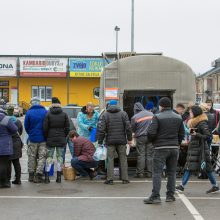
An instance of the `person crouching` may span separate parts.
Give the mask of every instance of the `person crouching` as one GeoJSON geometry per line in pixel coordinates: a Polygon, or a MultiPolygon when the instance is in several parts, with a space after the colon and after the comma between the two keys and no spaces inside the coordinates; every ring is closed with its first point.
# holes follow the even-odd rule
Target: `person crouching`
{"type": "Polygon", "coordinates": [[[93,156],[95,152],[95,147],[92,142],[91,142],[87,139],[81,136],[75,131],[73,130],[74,131],[70,131],[69,137],[72,141],[74,145],[74,156],[71,161],[71,163],[72,167],[76,169],[79,173],[81,178],[86,179],[88,179],[89,176],[91,180],[92,179],[96,176],[96,171],[91,170],[91,168],[97,168],[98,164],[98,162],[93,160],[93,156]]]}

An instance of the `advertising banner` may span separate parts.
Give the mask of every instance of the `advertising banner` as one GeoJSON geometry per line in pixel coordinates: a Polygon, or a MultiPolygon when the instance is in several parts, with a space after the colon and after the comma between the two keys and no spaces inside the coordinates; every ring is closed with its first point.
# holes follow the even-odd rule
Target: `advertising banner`
{"type": "Polygon", "coordinates": [[[0,77],[16,76],[17,68],[17,58],[14,58],[0,57],[0,77]]]}
{"type": "Polygon", "coordinates": [[[36,58],[38,57],[32,58],[33,57],[29,58],[20,58],[20,76],[23,77],[66,77],[67,68],[68,60],[65,58],[36,58]]]}
{"type": "Polygon", "coordinates": [[[105,88],[105,99],[108,100],[112,100],[110,99],[117,100],[118,100],[118,88],[105,88]]]}
{"type": "Polygon", "coordinates": [[[100,77],[104,66],[108,64],[107,63],[104,59],[100,58],[70,58],[69,62],[70,70],[70,77],[100,77]]]}

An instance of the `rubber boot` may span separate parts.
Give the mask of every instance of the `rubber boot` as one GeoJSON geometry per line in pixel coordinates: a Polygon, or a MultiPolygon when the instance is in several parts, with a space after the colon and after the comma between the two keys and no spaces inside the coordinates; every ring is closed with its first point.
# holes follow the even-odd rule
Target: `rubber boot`
{"type": "Polygon", "coordinates": [[[56,181],[57,183],[61,183],[61,171],[57,171],[57,177],[56,181]]]}
{"type": "Polygon", "coordinates": [[[29,177],[28,180],[29,182],[33,182],[34,178],[34,173],[29,173],[29,177]]]}
{"type": "Polygon", "coordinates": [[[49,172],[45,172],[45,184],[49,184],[50,182],[49,176],[49,172]]]}

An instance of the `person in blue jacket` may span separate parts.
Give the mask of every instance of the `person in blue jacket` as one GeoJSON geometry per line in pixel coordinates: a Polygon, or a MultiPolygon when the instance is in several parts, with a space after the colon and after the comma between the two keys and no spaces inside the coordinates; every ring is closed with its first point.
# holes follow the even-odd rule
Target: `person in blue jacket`
{"type": "Polygon", "coordinates": [[[10,181],[8,178],[8,167],[10,156],[13,155],[13,150],[12,135],[17,134],[15,133],[19,130],[18,129],[14,122],[7,116],[6,112],[2,109],[0,109],[0,188],[10,188],[11,186],[10,181]]]}
{"type": "Polygon", "coordinates": [[[77,119],[78,127],[78,131],[77,133],[81,136],[86,137],[84,138],[90,139],[92,130],[97,128],[97,124],[99,119],[99,114],[98,112],[94,110],[94,106],[93,103],[89,102],[87,105],[82,108],[81,112],[78,113],[77,119]]]}
{"type": "Polygon", "coordinates": [[[47,113],[47,110],[41,105],[40,104],[40,99],[37,97],[35,97],[31,99],[31,103],[32,107],[28,110],[26,114],[24,123],[25,129],[29,137],[28,151],[28,162],[29,182],[33,182],[38,183],[42,182],[42,177],[45,164],[47,151],[46,146],[46,140],[44,136],[43,129],[43,122],[45,117],[47,113]]]}

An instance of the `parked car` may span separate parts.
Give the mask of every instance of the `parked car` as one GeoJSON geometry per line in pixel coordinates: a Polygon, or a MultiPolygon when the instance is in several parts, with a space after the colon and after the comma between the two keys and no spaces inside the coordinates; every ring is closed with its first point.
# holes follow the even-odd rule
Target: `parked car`
{"type": "Polygon", "coordinates": [[[80,106],[65,106],[61,108],[63,109],[63,111],[70,117],[73,122],[76,129],[78,128],[77,121],[77,116],[80,111],[81,111],[82,107],[80,106]]]}

